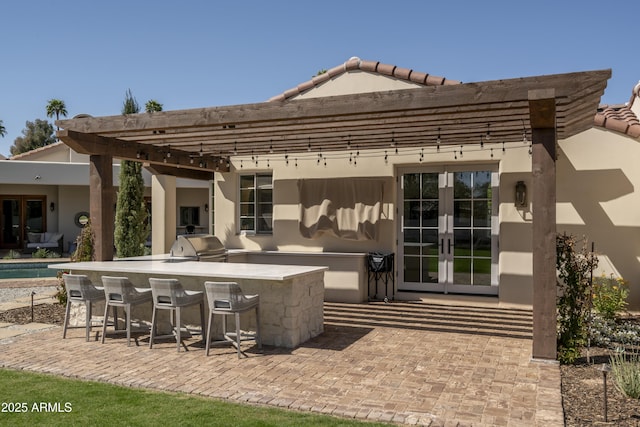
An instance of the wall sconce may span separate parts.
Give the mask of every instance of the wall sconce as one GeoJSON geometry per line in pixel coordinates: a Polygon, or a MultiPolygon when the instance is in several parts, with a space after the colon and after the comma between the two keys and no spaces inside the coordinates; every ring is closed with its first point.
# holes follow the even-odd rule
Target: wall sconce
{"type": "Polygon", "coordinates": [[[519,208],[523,208],[527,206],[527,189],[524,181],[518,181],[515,187],[515,206],[519,208]]]}
{"type": "Polygon", "coordinates": [[[51,202],[49,206],[50,211],[53,212],[55,210],[55,206],[54,202],[51,202]]]}
{"type": "Polygon", "coordinates": [[[204,207],[204,211],[207,212],[209,211],[209,207],[208,204],[205,204],[204,207]]]}

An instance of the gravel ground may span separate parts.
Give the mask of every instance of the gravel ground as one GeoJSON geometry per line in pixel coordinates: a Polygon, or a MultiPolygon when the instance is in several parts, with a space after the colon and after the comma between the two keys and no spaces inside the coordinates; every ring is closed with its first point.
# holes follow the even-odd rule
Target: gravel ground
{"type": "Polygon", "coordinates": [[[0,303],[13,301],[17,299],[30,296],[33,291],[37,295],[43,293],[50,293],[56,290],[57,278],[48,278],[46,279],[8,279],[0,280],[0,303]]]}

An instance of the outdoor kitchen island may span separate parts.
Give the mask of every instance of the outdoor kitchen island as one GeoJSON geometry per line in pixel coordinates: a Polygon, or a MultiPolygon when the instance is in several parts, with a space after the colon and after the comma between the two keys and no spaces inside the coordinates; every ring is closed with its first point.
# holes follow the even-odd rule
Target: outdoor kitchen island
{"type": "MultiPolygon", "coordinates": [[[[115,260],[69,263],[49,265],[49,268],[69,271],[74,274],[86,274],[96,286],[101,286],[101,276],[127,276],[136,287],[149,287],[148,278],[154,277],[179,279],[185,289],[204,291],[204,281],[233,281],[238,283],[245,294],[259,294],[262,342],[266,345],[292,348],[323,332],[324,274],[328,267],[287,265],[213,262],[201,262],[160,255],[115,260]]],[[[151,308],[136,306],[132,316],[150,324],[151,308]]],[[[199,325],[199,314],[196,308],[192,310],[185,310],[184,320],[191,325],[199,325]]],[[[252,315],[242,319],[242,329],[249,329],[255,326],[252,315]]],[[[220,316],[216,316],[214,322],[221,325],[220,316]]],[[[208,302],[204,309],[208,310],[208,302]]]]}

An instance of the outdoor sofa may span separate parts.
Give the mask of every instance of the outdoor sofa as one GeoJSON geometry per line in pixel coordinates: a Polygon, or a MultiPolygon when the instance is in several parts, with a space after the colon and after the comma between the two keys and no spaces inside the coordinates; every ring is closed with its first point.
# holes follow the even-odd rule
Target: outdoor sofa
{"type": "Polygon", "coordinates": [[[61,255],[63,251],[63,241],[64,235],[61,233],[46,232],[40,233],[36,233],[28,232],[23,249],[23,253],[27,254],[31,254],[39,249],[46,249],[50,251],[56,252],[61,255]]]}

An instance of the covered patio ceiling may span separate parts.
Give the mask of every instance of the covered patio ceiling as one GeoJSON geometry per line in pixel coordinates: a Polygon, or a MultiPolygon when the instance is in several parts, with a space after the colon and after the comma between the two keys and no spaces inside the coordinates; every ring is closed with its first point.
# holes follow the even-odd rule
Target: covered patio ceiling
{"type": "Polygon", "coordinates": [[[531,120],[545,111],[537,111],[530,102],[529,91],[554,90],[557,139],[564,139],[590,128],[611,72],[611,70],[591,71],[461,84],[286,101],[214,107],[152,113],[98,117],[83,116],[57,121],[59,138],[77,152],[92,155],[109,155],[116,158],[143,161],[160,173],[210,180],[212,171],[228,171],[230,157],[236,156],[279,154],[314,151],[330,152],[357,147],[362,150],[373,149],[388,149],[393,142],[397,148],[419,147],[450,146],[481,144],[489,131],[492,141],[507,142],[520,141],[531,133],[531,120]]]}

